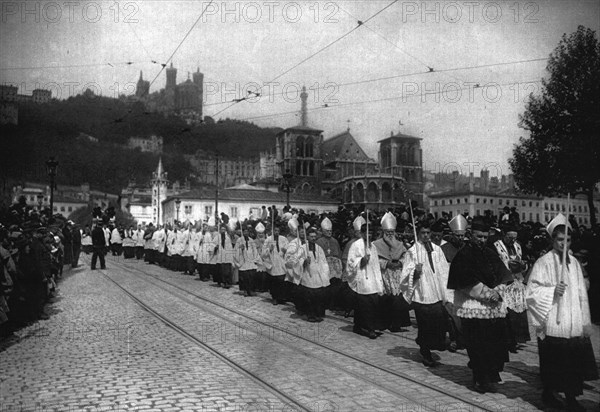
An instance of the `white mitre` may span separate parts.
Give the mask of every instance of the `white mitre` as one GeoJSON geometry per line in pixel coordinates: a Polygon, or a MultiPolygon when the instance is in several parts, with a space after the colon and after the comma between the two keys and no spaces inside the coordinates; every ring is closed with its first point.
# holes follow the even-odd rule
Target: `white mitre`
{"type": "Polygon", "coordinates": [[[395,230],[397,226],[397,221],[395,217],[391,212],[388,212],[382,217],[381,222],[381,226],[383,230],[395,230]]]}
{"type": "Polygon", "coordinates": [[[366,220],[361,216],[359,216],[354,220],[353,225],[354,230],[360,231],[363,224],[366,224],[366,220]]]}
{"type": "Polygon", "coordinates": [[[562,213],[558,213],[558,215],[550,222],[546,228],[547,232],[552,236],[553,233],[556,227],[562,225],[566,226],[570,230],[572,230],[572,228],[566,217],[562,213]]]}

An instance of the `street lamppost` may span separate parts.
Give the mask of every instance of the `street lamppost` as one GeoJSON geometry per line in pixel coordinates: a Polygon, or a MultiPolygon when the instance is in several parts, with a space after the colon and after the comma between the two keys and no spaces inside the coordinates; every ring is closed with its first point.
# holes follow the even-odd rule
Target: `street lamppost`
{"type": "Polygon", "coordinates": [[[53,206],[54,198],[54,194],[55,178],[57,173],[58,161],[57,162],[53,156],[47,162],[46,160],[46,165],[47,173],[50,178],[50,215],[52,215],[54,211],[53,206]]]}
{"type": "Polygon", "coordinates": [[[286,191],[286,203],[289,210],[290,207],[290,181],[293,176],[290,172],[290,170],[286,168],[286,172],[283,175],[284,183],[284,187],[286,191]]]}
{"type": "Polygon", "coordinates": [[[176,206],[176,221],[179,222],[179,216],[181,201],[179,198],[176,198],[175,202],[176,206]]]}
{"type": "Polygon", "coordinates": [[[38,211],[41,211],[42,209],[42,207],[44,196],[43,194],[39,194],[37,195],[38,205],[38,211]]]}

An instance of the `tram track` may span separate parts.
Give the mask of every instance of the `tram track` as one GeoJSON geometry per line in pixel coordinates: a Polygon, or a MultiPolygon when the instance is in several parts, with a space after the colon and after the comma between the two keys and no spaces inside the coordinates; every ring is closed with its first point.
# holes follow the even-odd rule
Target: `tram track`
{"type": "MultiPolygon", "coordinates": [[[[288,334],[296,338],[310,343],[349,359],[380,371],[408,381],[412,383],[426,388],[460,402],[466,407],[474,407],[479,410],[486,410],[490,411],[494,409],[487,409],[481,405],[480,400],[472,399],[462,396],[458,396],[435,385],[419,380],[408,374],[387,368],[360,357],[358,357],[320,342],[316,342],[301,335],[293,333],[288,330],[252,317],[242,312],[224,305],[214,300],[196,293],[163,279],[158,276],[128,265],[122,264],[122,268],[141,273],[141,276],[148,277],[170,286],[203,301],[222,309],[229,311],[250,321],[277,330],[282,333],[288,334]]],[[[399,396],[406,398],[406,395],[400,394],[392,388],[386,388],[377,383],[375,384],[389,392],[395,393],[399,396]]],[[[344,320],[333,316],[328,316],[333,319],[344,320]]],[[[364,375],[359,378],[365,380],[364,375]]],[[[390,334],[392,337],[397,335],[390,334]]],[[[220,317],[227,319],[221,315],[220,317]]]]}
{"type": "MultiPolygon", "coordinates": [[[[417,399],[407,396],[405,392],[401,392],[389,385],[385,385],[361,374],[349,370],[333,362],[322,357],[318,357],[299,346],[294,351],[317,360],[353,377],[362,381],[366,382],[376,388],[389,393],[403,401],[403,405],[408,405],[411,410],[417,407],[421,410],[434,411],[438,411],[440,406],[439,398],[431,401],[431,405],[428,406],[422,397],[417,399]]],[[[336,352],[346,357],[352,357],[352,355],[348,355],[326,345],[321,344],[298,334],[292,333],[285,329],[276,327],[272,324],[266,323],[248,316],[240,312],[214,302],[208,302],[223,309],[228,310],[253,322],[281,332],[303,341],[313,344],[327,350],[336,352]]],[[[450,397],[453,401],[460,401],[459,407],[463,408],[467,408],[466,402],[472,407],[477,407],[475,410],[490,411],[494,409],[487,409],[478,403],[459,397],[448,392],[437,390],[440,393],[450,397]]],[[[178,296],[182,300],[227,322],[238,325],[227,317],[204,305],[200,305],[185,298],[178,296]]],[[[144,275],[167,284],[177,289],[198,299],[203,299],[203,297],[165,281],[152,275],[149,275],[139,270],[136,270],[144,275]]],[[[176,296],[178,295],[158,286],[154,282],[145,279],[143,280],[163,290],[176,296]]],[[[429,387],[430,386],[411,378],[411,382],[419,386],[429,387]]],[[[279,343],[290,346],[290,339],[279,339],[279,343]]],[[[376,365],[370,364],[371,366],[379,371],[384,370],[376,365]]],[[[354,357],[353,359],[363,364],[366,362],[354,357]]],[[[124,265],[122,269],[134,269],[124,265]]],[[[252,328],[248,328],[249,331],[252,332],[252,328]]],[[[428,388],[436,390],[438,388],[428,388]]],[[[272,336],[269,340],[273,340],[272,336]]],[[[457,406],[455,402],[452,403],[457,406]]],[[[403,378],[403,376],[397,376],[403,378]]]]}
{"type": "MultiPolygon", "coordinates": [[[[511,371],[527,375],[533,377],[539,377],[539,372],[533,372],[529,370],[519,368],[515,366],[509,364],[505,364],[504,369],[507,371],[511,371]]],[[[328,314],[327,317],[351,325],[354,323],[345,318],[338,315],[332,314],[328,314]]],[[[600,390],[599,389],[588,384],[584,383],[584,389],[595,394],[600,394],[600,390]]],[[[537,351],[532,350],[528,349],[519,349],[522,351],[533,354],[537,356],[538,355],[537,351]]],[[[468,357],[467,353],[460,351],[456,351],[455,354],[462,356],[466,358],[468,357]]],[[[386,331],[381,332],[386,335],[393,336],[398,336],[397,334],[386,331]]]]}
{"type": "Polygon", "coordinates": [[[168,327],[172,329],[196,345],[204,349],[219,359],[269,392],[282,401],[287,405],[293,405],[302,411],[311,412],[311,408],[310,410],[296,400],[247,369],[228,358],[215,349],[184,329],[168,318],[162,315],[155,310],[118,283],[107,274],[103,268],[100,271],[105,278],[111,282],[143,309],[159,320],[168,327]]]}

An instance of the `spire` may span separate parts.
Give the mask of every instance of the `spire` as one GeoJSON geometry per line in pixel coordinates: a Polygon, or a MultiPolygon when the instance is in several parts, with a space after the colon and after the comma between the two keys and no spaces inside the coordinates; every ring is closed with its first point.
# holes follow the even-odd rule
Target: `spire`
{"type": "Polygon", "coordinates": [[[162,161],[162,157],[163,156],[159,157],[159,161],[156,173],[159,178],[163,175],[164,170],[163,169],[162,161]]]}
{"type": "Polygon", "coordinates": [[[140,79],[138,80],[143,80],[143,75],[141,69],[140,71],[140,79]]]}
{"type": "Polygon", "coordinates": [[[308,95],[306,92],[306,88],[304,85],[302,88],[302,93],[300,94],[301,100],[301,126],[306,127],[308,126],[307,111],[307,99],[308,95]]]}

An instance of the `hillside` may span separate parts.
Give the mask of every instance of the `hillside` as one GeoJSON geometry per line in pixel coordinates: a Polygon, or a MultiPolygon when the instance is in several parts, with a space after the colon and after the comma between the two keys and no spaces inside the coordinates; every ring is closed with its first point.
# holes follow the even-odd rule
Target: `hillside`
{"type": "Polygon", "coordinates": [[[142,184],[148,180],[158,161],[158,156],[122,147],[129,137],[156,134],[164,137],[163,162],[171,180],[184,180],[191,172],[189,165],[183,159],[183,154],[192,154],[200,149],[227,157],[256,157],[260,152],[274,148],[274,136],[281,129],[263,129],[251,123],[229,119],[217,122],[208,122],[192,128],[177,117],[165,117],[158,113],[148,113],[140,102],[130,103],[120,100],[84,94],[60,101],[52,101],[44,105],[24,104],[19,105],[19,125],[1,125],[0,130],[2,137],[2,149],[0,153],[0,175],[7,178],[42,181],[47,180],[44,162],[51,156],[55,156],[60,163],[57,181],[62,184],[77,184],[88,182],[95,188],[117,193],[131,178],[142,184]],[[98,142],[78,138],[81,132],[97,138],[98,142]]]}

